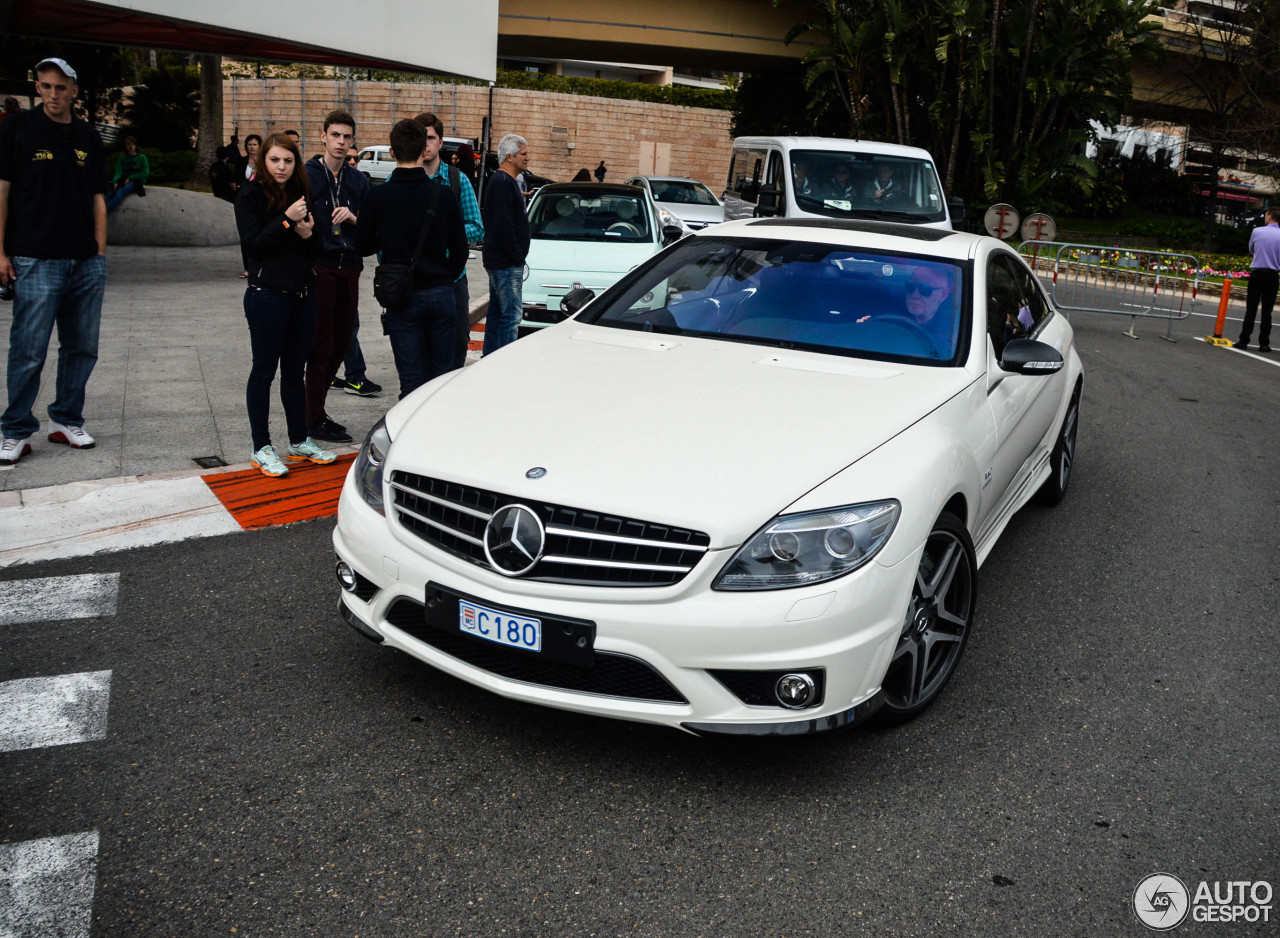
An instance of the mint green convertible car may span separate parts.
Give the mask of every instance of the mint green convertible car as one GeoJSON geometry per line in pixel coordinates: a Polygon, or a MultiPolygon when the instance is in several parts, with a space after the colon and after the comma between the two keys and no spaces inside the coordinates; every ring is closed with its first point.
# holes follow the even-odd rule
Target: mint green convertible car
{"type": "Polygon", "coordinates": [[[560,321],[569,315],[559,307],[563,296],[575,288],[587,288],[598,294],[632,269],[683,235],[682,229],[674,226],[663,227],[653,202],[641,188],[627,185],[584,183],[551,184],[540,188],[529,206],[531,237],[523,287],[523,317],[519,327],[522,335],[560,321]]]}

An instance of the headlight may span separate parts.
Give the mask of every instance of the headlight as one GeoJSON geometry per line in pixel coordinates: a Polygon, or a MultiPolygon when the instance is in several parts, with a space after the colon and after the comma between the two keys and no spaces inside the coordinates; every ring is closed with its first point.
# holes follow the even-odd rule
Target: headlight
{"type": "Polygon", "coordinates": [[[814,512],[777,517],[752,537],[733,557],[712,585],[717,590],[770,590],[810,585],[845,575],[868,562],[888,541],[900,514],[900,504],[894,499],[814,512]]]}
{"type": "Polygon", "coordinates": [[[683,229],[683,224],[681,220],[667,209],[660,209],[660,218],[663,225],[672,225],[683,229]]]}
{"type": "Polygon", "coordinates": [[[530,274],[530,266],[526,263],[523,267],[522,281],[527,281],[530,274]]]}
{"type": "Polygon", "coordinates": [[[384,463],[392,441],[386,428],[384,420],[379,420],[369,433],[363,445],[355,466],[355,476],[357,487],[363,500],[381,514],[385,514],[382,491],[384,463]]]}

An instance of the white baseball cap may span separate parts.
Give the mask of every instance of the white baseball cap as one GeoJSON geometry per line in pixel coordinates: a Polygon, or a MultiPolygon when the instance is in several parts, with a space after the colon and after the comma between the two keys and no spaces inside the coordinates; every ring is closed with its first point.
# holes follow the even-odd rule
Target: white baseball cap
{"type": "Polygon", "coordinates": [[[74,80],[78,79],[77,73],[63,58],[51,57],[44,59],[37,64],[34,71],[37,73],[46,65],[53,65],[59,69],[68,77],[74,80]]]}

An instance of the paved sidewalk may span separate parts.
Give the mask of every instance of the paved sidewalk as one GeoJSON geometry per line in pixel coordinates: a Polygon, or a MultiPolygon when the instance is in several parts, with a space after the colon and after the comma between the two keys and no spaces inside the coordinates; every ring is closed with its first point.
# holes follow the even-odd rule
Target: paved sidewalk
{"type": "MultiPolygon", "coordinates": [[[[51,402],[57,361],[55,332],[34,413],[42,422],[41,430],[30,438],[34,451],[14,466],[0,469],[0,508],[19,503],[10,493],[88,480],[108,480],[200,471],[197,458],[216,457],[233,467],[246,465],[252,450],[244,395],[251,357],[242,303],[245,282],[236,278],[242,266],[238,246],[190,248],[112,247],[108,255],[109,277],[103,310],[99,360],[87,388],[86,427],[98,441],[94,449],[77,451],[47,441],[47,406],[51,402]]],[[[385,386],[381,396],[369,398],[331,391],[327,411],[359,441],[398,398],[398,383],[389,344],[380,329],[372,289],[372,264],[367,264],[361,283],[361,342],[371,379],[385,386]]],[[[487,281],[478,253],[467,265],[473,304],[488,297],[487,281]]],[[[271,426],[277,444],[285,443],[284,417],[277,395],[273,395],[271,426]]],[[[0,334],[7,342],[13,304],[0,302],[0,334]]],[[[7,371],[7,355],[0,355],[0,376],[7,371]]],[[[354,451],[353,447],[329,446],[340,452],[354,451]]]]}

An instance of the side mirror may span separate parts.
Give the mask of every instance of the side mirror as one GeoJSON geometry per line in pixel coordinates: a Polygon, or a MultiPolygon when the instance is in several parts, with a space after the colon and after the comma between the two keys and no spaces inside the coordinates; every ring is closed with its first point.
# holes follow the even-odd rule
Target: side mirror
{"type": "Polygon", "coordinates": [[[671,244],[681,239],[684,235],[683,229],[677,226],[671,225],[665,225],[662,229],[662,242],[664,246],[671,244]]]}
{"type": "Polygon", "coordinates": [[[1047,374],[1057,372],[1063,368],[1064,361],[1060,353],[1050,345],[1036,340],[1022,338],[1010,340],[1004,348],[1000,362],[1002,370],[1020,374],[1047,374]]]}
{"type": "Polygon", "coordinates": [[[765,217],[776,216],[780,214],[779,202],[780,198],[780,190],[774,186],[769,187],[762,187],[759,191],[756,212],[758,216],[765,217]]]}
{"type": "Polygon", "coordinates": [[[964,200],[958,196],[952,195],[947,198],[947,204],[953,228],[957,230],[961,230],[957,225],[964,226],[964,200]]]}
{"type": "Polygon", "coordinates": [[[578,287],[567,292],[560,302],[560,310],[568,315],[573,315],[597,296],[590,288],[578,287]]]}

